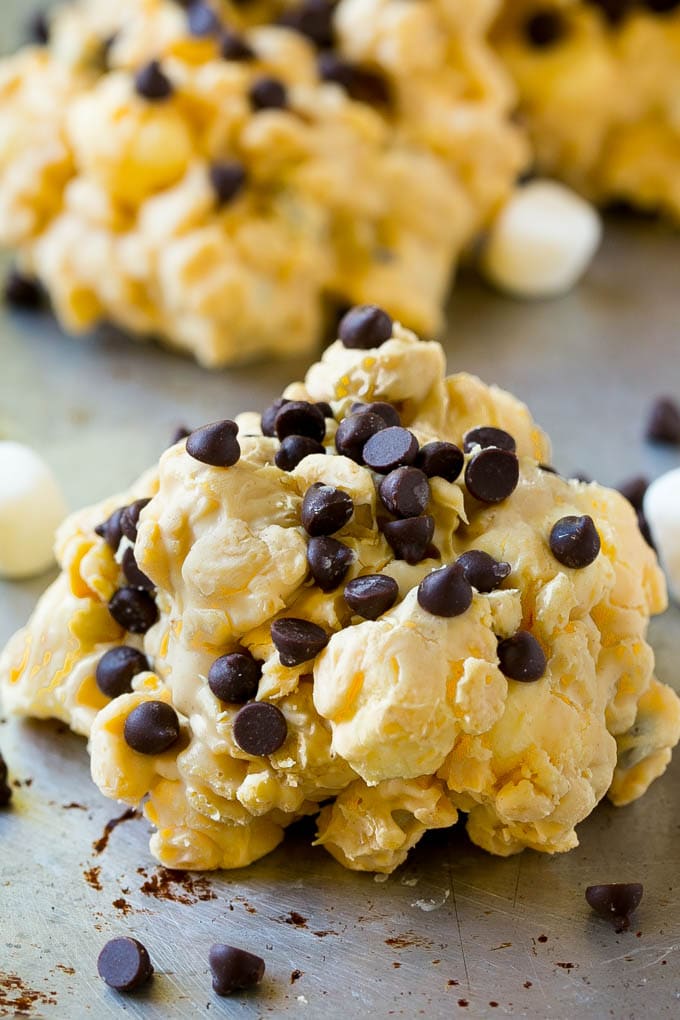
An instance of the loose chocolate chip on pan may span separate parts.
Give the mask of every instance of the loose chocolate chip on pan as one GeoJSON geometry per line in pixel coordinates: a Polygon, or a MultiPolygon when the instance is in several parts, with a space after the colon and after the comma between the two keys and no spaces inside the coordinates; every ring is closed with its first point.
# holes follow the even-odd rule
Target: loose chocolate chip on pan
{"type": "Polygon", "coordinates": [[[419,605],[428,612],[439,617],[454,617],[462,614],[470,607],[473,597],[472,587],[461,568],[455,563],[434,571],[424,578],[418,588],[417,597],[419,605]]]}
{"type": "Polygon", "coordinates": [[[386,522],[383,527],[383,532],[386,539],[393,551],[396,559],[403,560],[411,565],[419,564],[426,556],[434,534],[434,518],[428,514],[421,517],[386,522]]]}
{"type": "Polygon", "coordinates": [[[307,561],[316,584],[325,592],[331,591],[337,587],[344,578],[354,558],[352,550],[347,546],[333,538],[324,536],[310,539],[307,550],[307,561]]]}
{"type": "Polygon", "coordinates": [[[275,418],[275,430],[277,437],[281,440],[291,435],[306,436],[320,442],[324,439],[326,428],[326,422],[324,414],[315,404],[304,401],[288,401],[278,411],[275,418]]]}
{"type": "Polygon", "coordinates": [[[352,99],[372,105],[389,105],[391,98],[390,91],[387,80],[381,75],[370,69],[347,60],[331,50],[327,50],[319,55],[318,64],[318,71],[321,81],[331,82],[343,88],[352,99]]]}
{"type": "Polygon", "coordinates": [[[203,38],[215,35],[221,30],[221,22],[217,14],[209,4],[200,2],[200,0],[195,0],[188,9],[187,16],[188,27],[192,35],[203,38]]]}
{"type": "Polygon", "coordinates": [[[646,438],[651,441],[665,443],[673,445],[680,445],[680,406],[673,398],[661,397],[654,404],[649,415],[646,431],[646,438]]]}
{"type": "Polygon", "coordinates": [[[285,109],[288,103],[288,99],[286,87],[278,78],[264,76],[257,79],[252,85],[249,92],[250,103],[255,112],[267,109],[285,109]]]}
{"type": "Polygon", "coordinates": [[[237,61],[249,61],[255,59],[255,53],[243,37],[237,33],[226,29],[221,36],[220,45],[220,53],[223,59],[237,61]]]}
{"type": "Polygon", "coordinates": [[[111,549],[116,553],[122,537],[121,519],[125,506],[115,510],[107,520],[97,525],[94,529],[95,533],[104,539],[111,549]]]}
{"type": "Polygon", "coordinates": [[[429,477],[440,477],[449,482],[455,482],[459,476],[464,464],[464,456],[459,447],[451,443],[440,441],[434,441],[427,444],[420,449],[415,461],[415,466],[419,468],[429,477]]]}
{"type": "Polygon", "coordinates": [[[237,463],[240,458],[241,451],[237,437],[238,427],[235,422],[227,419],[207,425],[193,432],[187,439],[186,448],[187,453],[195,459],[203,463],[218,467],[230,467],[237,463]]]}
{"type": "Polygon", "coordinates": [[[121,533],[132,542],[136,541],[138,530],[139,518],[142,511],[150,502],[150,498],[146,498],[135,501],[131,504],[121,509],[120,521],[121,533]]]}
{"type": "Polygon", "coordinates": [[[238,990],[244,990],[252,987],[260,982],[265,972],[265,963],[263,959],[244,950],[224,944],[215,944],[210,948],[209,959],[213,989],[219,996],[227,996],[238,990]]]}
{"type": "Polygon", "coordinates": [[[325,454],[326,450],[322,444],[316,440],[309,437],[292,435],[285,437],[274,457],[276,466],[285,471],[292,471],[306,457],[313,454],[325,454]]]}
{"type": "Polygon", "coordinates": [[[172,706],[160,701],[146,701],[134,708],[127,717],[124,726],[124,738],[128,746],[139,753],[147,755],[155,755],[163,753],[176,743],[180,735],[180,726],[178,717],[172,706]]]}
{"type": "Polygon", "coordinates": [[[339,337],[345,347],[352,349],[369,349],[379,347],[392,336],[393,320],[384,310],[374,305],[361,305],[350,309],[341,320],[339,327],[339,337]]]}
{"type": "Polygon", "coordinates": [[[470,494],[481,502],[492,504],[498,503],[509,497],[517,486],[519,479],[519,464],[516,454],[506,450],[491,447],[482,450],[473,455],[467,465],[465,472],[465,483],[470,494]]]}
{"type": "Polygon", "coordinates": [[[417,457],[419,446],[417,439],[409,430],[399,426],[390,426],[383,429],[370,438],[364,447],[362,456],[365,464],[378,473],[386,474],[401,466],[412,465],[417,457]]]}
{"type": "Polygon", "coordinates": [[[12,797],[12,790],[8,782],[8,771],[6,763],[2,754],[0,752],[0,808],[8,806],[12,797]]]}
{"type": "Polygon", "coordinates": [[[328,485],[316,483],[306,491],[302,501],[301,514],[302,523],[309,536],[314,537],[332,535],[346,525],[353,515],[354,505],[350,496],[341,490],[328,485]]]}
{"type": "Polygon", "coordinates": [[[289,399],[281,397],[274,401],[270,406],[266,408],[261,417],[261,428],[263,436],[276,437],[276,427],[275,429],[276,418],[279,412],[284,405],[291,402],[289,399]]]}
{"type": "Polygon", "coordinates": [[[97,969],[100,977],[110,987],[123,992],[133,991],[148,982],[153,974],[153,968],[147,950],[143,944],[131,937],[118,937],[109,941],[100,952],[97,963],[97,969]]]}
{"type": "Polygon", "coordinates": [[[170,97],[174,90],[172,83],[162,70],[160,63],[156,60],[153,60],[138,71],[135,77],[135,89],[140,96],[150,101],[162,101],[170,97]]]}
{"type": "Polygon", "coordinates": [[[566,516],[558,520],[554,525],[550,533],[549,542],[551,551],[557,560],[565,566],[575,569],[584,568],[592,563],[597,557],[600,551],[601,543],[599,535],[591,517],[587,515],[581,516],[566,516]]]}
{"type": "Polygon", "coordinates": [[[376,414],[368,412],[361,412],[347,417],[339,424],[335,437],[335,445],[338,453],[349,458],[357,463],[362,463],[362,455],[364,447],[370,438],[387,427],[383,418],[376,414]]]}
{"type": "Polygon", "coordinates": [[[147,658],[140,650],[127,646],[119,646],[109,650],[102,656],[97,665],[95,676],[97,686],[101,692],[111,699],[132,691],[132,681],[137,674],[150,670],[150,666],[147,658]]]}
{"type": "Polygon", "coordinates": [[[351,611],[367,620],[374,620],[390,609],[395,603],[399,594],[399,590],[397,582],[387,575],[377,574],[359,576],[349,582],[344,588],[344,598],[351,611]]]}
{"type": "Polygon", "coordinates": [[[539,642],[528,631],[519,631],[512,636],[499,642],[497,650],[500,668],[504,675],[511,679],[522,682],[531,682],[539,680],[544,674],[547,664],[546,656],[539,642]]]}
{"type": "Polygon", "coordinates": [[[460,555],[456,562],[474,588],[483,593],[488,593],[498,588],[504,579],[508,577],[512,569],[509,563],[496,560],[489,554],[481,550],[470,550],[460,555]]]}
{"type": "Polygon", "coordinates": [[[465,433],[463,447],[465,452],[468,453],[476,446],[487,448],[493,447],[515,453],[516,451],[516,443],[514,438],[508,433],[501,429],[489,426],[483,426],[471,429],[465,433]]]}
{"type": "Polygon", "coordinates": [[[109,611],[114,620],[128,632],[138,634],[146,633],[157,621],[159,616],[158,609],[153,597],[148,591],[126,585],[115,592],[108,604],[109,611]]]}
{"type": "Polygon", "coordinates": [[[640,476],[636,476],[628,479],[616,486],[618,492],[626,498],[632,505],[638,511],[642,510],[644,496],[650,483],[646,477],[640,476]]]}
{"type": "Polygon", "coordinates": [[[12,269],[7,276],[4,285],[4,299],[9,306],[26,311],[36,311],[42,306],[44,297],[42,289],[36,280],[21,273],[17,269],[12,269]]]}
{"type": "Polygon", "coordinates": [[[399,467],[388,474],[381,482],[379,489],[379,493],[382,503],[391,514],[399,518],[417,517],[423,513],[429,503],[430,495],[430,488],[428,478],[422,471],[415,467],[399,467]]]}
{"type": "Polygon", "coordinates": [[[155,590],[155,583],[139,568],[133,548],[127,547],[124,552],[121,561],[121,568],[126,580],[130,586],[151,591],[155,590]]]}
{"type": "Polygon", "coordinates": [[[393,404],[382,401],[377,401],[365,404],[360,402],[353,404],[351,409],[353,414],[362,412],[375,414],[382,418],[387,426],[401,426],[401,418],[398,410],[393,404]]]}
{"type": "Polygon", "coordinates": [[[530,15],[524,23],[523,28],[524,34],[528,42],[533,48],[540,49],[550,47],[561,41],[565,37],[567,30],[567,24],[561,12],[554,8],[547,8],[543,10],[539,10],[530,15]]]}
{"type": "Polygon", "coordinates": [[[229,703],[244,704],[256,696],[262,672],[262,663],[257,660],[247,651],[229,653],[215,660],[211,666],[208,675],[208,683],[211,691],[219,700],[229,703]]]}
{"type": "Polygon", "coordinates": [[[209,171],[209,178],[219,206],[225,205],[235,198],[244,187],[246,180],[246,172],[244,167],[239,161],[226,161],[212,164],[209,171]]]}
{"type": "Polygon", "coordinates": [[[285,666],[295,666],[314,658],[321,652],[328,642],[329,636],[321,627],[307,620],[292,617],[275,620],[271,626],[271,634],[272,640],[278,652],[281,663],[285,666]]]}
{"type": "Polygon", "coordinates": [[[288,730],[285,717],[279,708],[271,703],[251,701],[239,710],[234,720],[233,727],[234,739],[241,749],[252,755],[263,756],[272,754],[282,746],[286,739],[288,730]]]}
{"type": "Polygon", "coordinates": [[[611,921],[619,929],[627,929],[630,925],[631,916],[640,904],[643,893],[643,886],[639,883],[616,883],[612,884],[600,884],[588,886],[585,891],[585,897],[588,903],[595,912],[611,921]]]}
{"type": "Polygon", "coordinates": [[[296,7],[292,7],[279,16],[277,24],[296,31],[308,38],[319,48],[331,47],[333,43],[333,21],[334,5],[327,0],[305,0],[296,7]]]}

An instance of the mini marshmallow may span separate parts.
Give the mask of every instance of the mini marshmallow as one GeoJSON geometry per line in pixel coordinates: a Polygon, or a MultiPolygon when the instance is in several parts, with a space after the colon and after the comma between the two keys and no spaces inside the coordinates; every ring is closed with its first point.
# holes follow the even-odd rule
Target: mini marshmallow
{"type": "Polygon", "coordinates": [[[662,564],[666,572],[670,592],[676,601],[680,601],[680,467],[666,473],[653,482],[646,491],[644,498],[644,514],[646,518],[662,564]]]}
{"type": "Polygon", "coordinates": [[[53,547],[55,531],[66,515],[67,509],[62,493],[49,467],[31,448],[15,442],[0,440],[0,577],[12,579],[27,578],[44,572],[54,563],[53,547]]]}
{"type": "Polygon", "coordinates": [[[489,280],[500,289],[520,297],[537,298],[559,295],[571,289],[587,269],[600,243],[602,232],[601,220],[596,210],[587,202],[563,185],[547,180],[535,180],[517,189],[494,221],[482,258],[482,268],[489,280]]]}

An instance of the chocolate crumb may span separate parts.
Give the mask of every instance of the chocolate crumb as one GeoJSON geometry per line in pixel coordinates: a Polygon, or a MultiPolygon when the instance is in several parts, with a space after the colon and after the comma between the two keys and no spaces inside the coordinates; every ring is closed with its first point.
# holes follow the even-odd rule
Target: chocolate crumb
{"type": "Polygon", "coordinates": [[[527,989],[532,987],[534,983],[528,980],[526,982],[525,980],[523,987],[527,989]]]}
{"type": "Polygon", "coordinates": [[[307,918],[295,911],[292,911],[283,919],[285,923],[302,928],[306,928],[307,918]]]}
{"type": "Polygon", "coordinates": [[[133,909],[130,903],[122,897],[112,900],[112,906],[116,909],[122,912],[124,916],[126,916],[131,913],[133,909]]]}
{"type": "MultiPolygon", "coordinates": [[[[199,901],[209,901],[217,898],[208,880],[201,877],[192,877],[187,871],[157,868],[154,872],[140,887],[142,892],[157,899],[181,903],[187,905],[191,905],[199,901]]],[[[139,873],[145,874],[142,870],[138,869],[139,873]]]]}
{"type": "Polygon", "coordinates": [[[31,988],[15,973],[0,972],[0,1011],[4,1016],[7,1009],[7,1016],[32,1016],[35,1006],[58,1005],[53,993],[48,994],[31,988]]]}
{"type": "Polygon", "coordinates": [[[92,846],[95,854],[99,855],[105,850],[108,844],[111,834],[116,827],[125,821],[140,817],[140,813],[133,808],[128,808],[123,814],[115,818],[111,819],[106,823],[102,836],[97,840],[93,842],[92,846]]]}
{"type": "Polygon", "coordinates": [[[447,983],[449,987],[450,986],[458,986],[460,982],[454,979],[449,979],[447,983]]]}
{"type": "Polygon", "coordinates": [[[548,936],[544,935],[539,935],[537,939],[538,942],[542,943],[546,943],[548,940],[548,936]]]}
{"type": "Polygon", "coordinates": [[[74,975],[76,973],[75,968],[61,964],[57,964],[55,969],[59,970],[66,974],[70,976],[74,975]]]}
{"type": "Polygon", "coordinates": [[[293,984],[303,976],[303,972],[298,969],[296,969],[291,972],[290,980],[290,984],[293,984]]]}
{"type": "Polygon", "coordinates": [[[574,969],[575,964],[570,962],[556,962],[556,966],[566,970],[574,969]]]}
{"type": "Polygon", "coordinates": [[[76,809],[86,811],[89,809],[84,805],[80,804],[76,802],[72,802],[62,805],[63,810],[69,810],[76,809]]]}
{"type": "Polygon", "coordinates": [[[102,891],[103,887],[100,880],[101,867],[96,866],[83,871],[83,876],[88,885],[96,891],[102,891]]]}
{"type": "Polygon", "coordinates": [[[459,998],[458,1003],[459,1006],[464,1008],[468,1006],[469,1004],[468,1000],[464,999],[460,999],[459,998]]]}

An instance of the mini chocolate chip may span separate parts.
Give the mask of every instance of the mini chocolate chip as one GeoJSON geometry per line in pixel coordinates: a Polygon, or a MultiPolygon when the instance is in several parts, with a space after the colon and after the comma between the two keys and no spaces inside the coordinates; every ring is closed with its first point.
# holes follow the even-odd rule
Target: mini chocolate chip
{"type": "Polygon", "coordinates": [[[419,450],[419,445],[415,436],[408,430],[399,426],[389,426],[380,431],[370,438],[364,447],[362,454],[365,464],[378,473],[386,474],[401,466],[413,465],[419,450]]]}
{"type": "Polygon", "coordinates": [[[326,454],[325,447],[316,440],[305,436],[290,435],[281,442],[280,448],[276,453],[274,459],[276,466],[285,471],[292,471],[306,457],[313,454],[326,454]]]}
{"type": "Polygon", "coordinates": [[[154,971],[146,947],[136,939],[129,937],[117,937],[106,943],[98,956],[97,969],[100,977],[110,987],[123,992],[131,991],[140,987],[149,981],[154,971]]]}
{"type": "Polygon", "coordinates": [[[278,413],[284,405],[291,402],[289,399],[281,397],[276,400],[268,407],[264,411],[261,416],[261,428],[263,436],[276,437],[276,431],[275,424],[278,413]]]}
{"type": "Polygon", "coordinates": [[[219,206],[223,206],[235,198],[244,187],[246,180],[246,172],[244,167],[240,162],[234,161],[213,163],[209,171],[209,178],[219,206]]]}
{"type": "Polygon", "coordinates": [[[271,626],[271,634],[272,640],[279,654],[281,664],[285,666],[295,666],[315,658],[325,647],[329,640],[329,635],[319,626],[309,621],[293,617],[276,619],[271,626]]]}
{"type": "Polygon", "coordinates": [[[315,483],[306,492],[302,500],[301,513],[301,520],[304,528],[311,537],[325,536],[330,535],[338,531],[348,523],[354,513],[354,505],[350,496],[342,490],[320,483],[315,483]]]}
{"type": "Polygon", "coordinates": [[[638,511],[642,510],[644,496],[650,484],[648,478],[641,476],[635,476],[621,483],[616,487],[620,494],[624,496],[632,505],[638,511]]]}
{"type": "Polygon", "coordinates": [[[188,26],[191,34],[197,37],[208,37],[212,35],[216,35],[221,29],[221,22],[217,14],[208,4],[200,2],[200,0],[195,0],[188,9],[187,16],[188,26]]]}
{"type": "Polygon", "coordinates": [[[220,42],[220,53],[223,59],[237,61],[250,61],[255,59],[255,53],[246,40],[240,35],[230,30],[224,30],[220,42]]]}
{"type": "Polygon", "coordinates": [[[12,795],[12,790],[8,782],[8,769],[3,755],[0,752],[0,808],[7,807],[11,801],[12,795]]]}
{"type": "Polygon", "coordinates": [[[171,447],[187,439],[193,430],[194,429],[181,425],[176,428],[173,434],[169,445],[171,447]]]}
{"type": "Polygon", "coordinates": [[[422,471],[414,467],[399,467],[387,475],[381,482],[379,488],[379,493],[382,503],[390,513],[397,517],[406,518],[420,516],[426,508],[430,499],[430,490],[428,478],[422,471]]]}
{"type": "Polygon", "coordinates": [[[334,5],[327,0],[305,0],[300,4],[285,11],[277,20],[277,24],[296,31],[305,36],[319,48],[330,47],[333,43],[333,21],[334,5]]]}
{"type": "Polygon", "coordinates": [[[387,427],[383,418],[378,415],[368,412],[361,412],[347,417],[339,424],[335,437],[335,445],[338,453],[349,458],[357,463],[362,463],[362,455],[364,447],[370,438],[387,427]]]}
{"type": "Polygon", "coordinates": [[[601,543],[599,535],[591,517],[587,515],[582,516],[566,516],[558,520],[552,528],[549,539],[550,549],[557,560],[565,566],[575,569],[583,568],[591,564],[600,553],[601,543]]]}
{"type": "Polygon", "coordinates": [[[639,883],[616,883],[612,884],[601,884],[588,886],[585,891],[585,898],[592,909],[601,916],[607,918],[619,929],[627,929],[630,925],[631,916],[640,904],[643,893],[643,885],[639,883]]]}
{"type": "Polygon", "coordinates": [[[498,588],[504,579],[508,577],[512,569],[509,563],[497,560],[487,553],[481,550],[470,550],[461,554],[456,561],[457,565],[462,569],[469,582],[481,593],[488,593],[498,588]]]}
{"type": "Polygon", "coordinates": [[[148,659],[140,650],[127,646],[119,646],[110,649],[102,656],[97,665],[95,676],[97,686],[102,693],[112,699],[132,691],[132,681],[135,676],[150,669],[148,659]]]}
{"type": "Polygon", "coordinates": [[[260,756],[270,755],[279,749],[286,740],[288,729],[286,719],[281,710],[272,703],[251,701],[238,711],[233,721],[233,732],[235,741],[242,750],[250,754],[260,756]]]}
{"type": "Polygon", "coordinates": [[[162,70],[160,64],[157,60],[153,60],[138,71],[135,77],[135,89],[140,96],[150,101],[162,101],[170,97],[174,91],[172,83],[162,70]]]}
{"type": "Polygon", "coordinates": [[[425,577],[418,587],[417,597],[419,605],[428,612],[439,617],[454,617],[462,614],[470,607],[473,597],[472,587],[463,570],[455,563],[436,570],[425,577]]]}
{"type": "Polygon", "coordinates": [[[26,311],[35,311],[40,309],[43,303],[43,292],[38,281],[21,273],[13,268],[6,277],[4,288],[4,299],[9,306],[26,311]]]}
{"type": "Polygon", "coordinates": [[[387,575],[377,574],[359,576],[352,580],[345,586],[344,593],[345,600],[352,612],[368,620],[374,620],[390,609],[395,603],[399,594],[398,582],[387,575]]]}
{"type": "Polygon", "coordinates": [[[325,419],[334,419],[334,414],[333,410],[331,406],[328,402],[324,401],[316,401],[315,405],[324,415],[325,419]]]}
{"type": "Polygon", "coordinates": [[[646,438],[651,441],[665,443],[673,445],[680,445],[680,406],[673,398],[661,397],[656,401],[651,410],[647,423],[646,438]]]}
{"type": "Polygon", "coordinates": [[[341,542],[331,537],[323,536],[310,539],[307,550],[307,561],[315,582],[324,592],[328,592],[336,588],[344,578],[354,558],[352,550],[341,542]]]}
{"type": "Polygon", "coordinates": [[[248,989],[261,981],[265,971],[265,963],[263,959],[246,951],[224,944],[216,944],[211,947],[209,957],[213,989],[219,996],[226,996],[238,990],[248,989]]]}
{"type": "Polygon", "coordinates": [[[424,472],[427,477],[441,477],[450,482],[455,482],[459,476],[464,464],[464,456],[462,451],[454,444],[446,442],[435,441],[425,445],[420,449],[415,461],[415,466],[424,472]]]}
{"type": "Polygon", "coordinates": [[[50,25],[47,13],[42,11],[37,11],[30,16],[26,24],[26,33],[29,42],[44,46],[49,43],[50,33],[50,25]]]}
{"type": "Polygon", "coordinates": [[[95,533],[104,539],[111,549],[116,553],[122,537],[121,517],[126,507],[122,507],[115,510],[107,520],[97,525],[94,529],[95,533]]]}
{"type": "Polygon", "coordinates": [[[121,562],[122,571],[127,581],[130,586],[151,591],[156,587],[153,581],[139,568],[134,551],[130,546],[124,550],[121,562]]]}
{"type": "Polygon", "coordinates": [[[158,608],[153,597],[148,591],[133,587],[121,587],[114,594],[108,604],[109,611],[114,620],[128,632],[138,634],[146,633],[157,621],[159,616],[158,608]]]}
{"type": "Polygon", "coordinates": [[[493,504],[503,501],[513,493],[519,481],[519,463],[516,454],[506,450],[491,447],[482,450],[473,455],[468,462],[465,472],[465,483],[470,494],[481,502],[493,504]]]}
{"type": "Polygon", "coordinates": [[[244,704],[256,696],[262,672],[262,663],[254,658],[249,652],[245,651],[228,653],[214,661],[210,668],[208,676],[208,683],[211,691],[222,702],[244,704]]]}
{"type": "Polygon", "coordinates": [[[120,524],[122,534],[134,543],[137,539],[139,518],[142,511],[150,502],[149,498],[137,500],[128,506],[121,509],[120,524]]]}
{"type": "Polygon", "coordinates": [[[186,452],[196,460],[212,466],[228,468],[236,464],[240,458],[241,450],[237,437],[238,427],[235,422],[227,419],[207,425],[193,432],[187,439],[186,452]]]}
{"type": "Polygon", "coordinates": [[[434,534],[434,518],[428,514],[421,517],[386,522],[382,529],[385,537],[392,549],[396,559],[403,560],[412,566],[419,563],[425,558],[434,534]]]}
{"type": "Polygon", "coordinates": [[[255,112],[267,109],[285,109],[288,104],[288,99],[286,87],[278,78],[265,76],[257,79],[251,86],[249,93],[250,103],[255,112]]]}
{"type": "Polygon", "coordinates": [[[493,447],[516,453],[516,440],[508,433],[501,429],[489,426],[481,426],[467,431],[464,436],[463,449],[468,454],[476,445],[484,449],[493,447]]]}
{"type": "Polygon", "coordinates": [[[499,641],[497,651],[501,672],[507,677],[520,682],[532,682],[541,678],[545,673],[547,662],[545,654],[541,646],[534,636],[528,632],[520,630],[509,638],[499,641]]]}
{"type": "Polygon", "coordinates": [[[333,51],[328,50],[320,54],[317,63],[319,76],[322,81],[331,82],[338,85],[345,90],[350,97],[356,101],[372,105],[389,105],[391,98],[390,91],[387,80],[379,73],[343,58],[333,51]]]}
{"type": "Polygon", "coordinates": [[[124,729],[124,740],[136,752],[147,755],[157,755],[163,753],[176,743],[180,735],[180,723],[176,712],[168,703],[153,700],[143,702],[131,711],[125,720],[124,729]]]}
{"type": "Polygon", "coordinates": [[[362,412],[375,414],[382,418],[387,426],[401,426],[401,417],[396,407],[391,403],[380,401],[365,404],[360,402],[353,404],[351,410],[353,414],[362,412]]]}
{"type": "Polygon", "coordinates": [[[374,305],[362,305],[351,308],[343,317],[339,325],[339,337],[345,347],[351,349],[370,349],[379,347],[392,337],[393,320],[384,310],[374,305]]]}
{"type": "Polygon", "coordinates": [[[529,44],[536,49],[548,48],[563,40],[567,32],[567,23],[561,12],[554,8],[547,8],[543,10],[539,10],[531,14],[525,21],[523,27],[524,34],[529,44]]]}
{"type": "Polygon", "coordinates": [[[287,401],[279,410],[275,419],[275,428],[276,434],[281,441],[289,435],[306,436],[321,442],[324,438],[326,430],[326,423],[324,414],[315,404],[303,401],[287,401]]]}

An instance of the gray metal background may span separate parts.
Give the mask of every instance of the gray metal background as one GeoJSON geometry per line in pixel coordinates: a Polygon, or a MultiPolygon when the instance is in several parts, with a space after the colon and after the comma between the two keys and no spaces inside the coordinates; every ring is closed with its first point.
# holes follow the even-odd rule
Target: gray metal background
{"type": "MultiPolygon", "coordinates": [[[[0,814],[0,1014],[69,1019],[126,1016],[168,1020],[203,1016],[408,1017],[654,1018],[680,1016],[680,758],[641,802],[619,811],[604,803],[580,828],[581,847],[555,859],[529,851],[508,860],[493,859],[470,845],[460,829],[426,838],[403,868],[384,882],[346,871],[310,842],[310,831],[291,832],[281,849],[247,870],[170,883],[170,899],[159,899],[141,889],[156,873],[147,848],[148,828],[140,819],[121,823],[100,855],[91,846],[119,809],[99,795],[89,780],[85,744],[56,725],[1,721],[0,744],[17,781],[13,811],[0,814]],[[96,955],[108,937],[127,931],[146,942],[158,974],[149,990],[125,1000],[104,988],[96,975],[96,955]],[[222,1001],[211,993],[206,954],[212,941],[231,941],[265,956],[266,980],[257,993],[222,1001]],[[643,880],[646,892],[631,932],[619,935],[589,912],[582,893],[591,882],[643,880]]],[[[446,346],[451,370],[468,369],[521,395],[554,439],[556,464],[565,471],[584,471],[609,484],[642,470],[653,476],[680,462],[679,452],[649,447],[642,439],[642,424],[649,403],[661,391],[680,397],[680,239],[665,227],[640,221],[610,220],[605,245],[584,285],[557,302],[526,305],[495,297],[471,276],[465,276],[451,303],[446,346]]],[[[32,443],[54,466],[74,507],[123,487],[155,458],[178,423],[195,424],[265,405],[307,366],[300,361],[210,374],[179,356],[107,333],[79,342],[64,337],[49,318],[12,315],[0,320],[0,435],[32,443]]],[[[651,625],[660,678],[679,687],[680,611],[676,607],[651,625]]],[[[49,577],[21,584],[0,584],[0,642],[24,622],[49,577]]],[[[2,0],[0,45],[8,45],[10,21],[25,2],[2,0]]]]}

